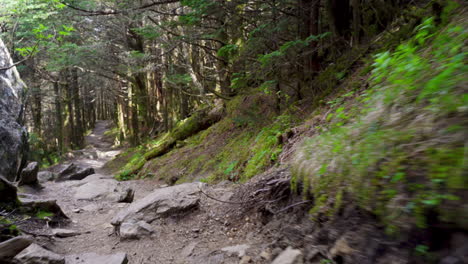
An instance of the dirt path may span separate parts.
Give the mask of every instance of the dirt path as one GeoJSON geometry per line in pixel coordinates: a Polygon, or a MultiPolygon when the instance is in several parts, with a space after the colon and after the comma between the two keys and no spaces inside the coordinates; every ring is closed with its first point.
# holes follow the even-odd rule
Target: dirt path
{"type": "MultiPolygon", "coordinates": [[[[110,123],[106,121],[98,121],[92,134],[86,138],[89,147],[81,151],[81,155],[64,164],[72,162],[80,166],[93,166],[97,173],[79,181],[53,182],[44,183],[44,188],[40,194],[40,198],[55,199],[72,221],[70,225],[62,227],[78,231],[81,235],[65,238],[55,238],[47,247],[59,254],[75,254],[89,252],[94,252],[100,254],[110,254],[120,252],[128,253],[129,263],[237,263],[248,260],[246,256],[242,259],[244,255],[242,248],[247,249],[246,254],[258,256],[265,246],[258,234],[256,224],[246,219],[236,223],[226,222],[223,208],[224,204],[212,200],[202,195],[199,208],[183,217],[171,217],[155,221],[151,225],[157,231],[150,237],[144,237],[138,240],[121,240],[113,231],[113,227],[110,223],[115,214],[129,205],[128,203],[118,203],[111,198],[113,189],[132,188],[135,192],[135,200],[141,199],[155,189],[160,187],[160,183],[153,180],[138,180],[122,182],[118,182],[102,168],[105,163],[120,152],[111,148],[111,143],[105,140],[104,132],[108,129],[110,123]],[[77,198],[78,193],[89,189],[98,188],[97,192],[109,186],[113,187],[96,198],[83,200],[77,198]],[[242,245],[236,254],[221,250],[225,247],[242,245]]],[[[216,186],[207,187],[206,192],[213,196],[227,198],[232,192],[232,185],[221,184],[216,186]]],[[[263,263],[261,258],[252,263],[263,263]]]]}

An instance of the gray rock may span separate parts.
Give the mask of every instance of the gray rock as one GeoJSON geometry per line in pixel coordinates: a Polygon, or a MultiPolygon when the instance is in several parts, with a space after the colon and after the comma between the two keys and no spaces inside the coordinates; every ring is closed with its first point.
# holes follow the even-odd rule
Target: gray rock
{"type": "Polygon", "coordinates": [[[31,162],[21,171],[20,178],[20,179],[18,183],[19,186],[24,185],[34,185],[38,183],[38,178],[39,164],[36,162],[31,162]]]}
{"type": "Polygon", "coordinates": [[[276,257],[272,264],[301,264],[303,263],[302,258],[302,253],[300,250],[296,250],[290,247],[289,247],[281,253],[278,257],[276,257]]]}
{"type": "Polygon", "coordinates": [[[118,253],[110,255],[99,255],[95,253],[85,253],[81,254],[69,255],[65,257],[66,261],[66,264],[126,264],[128,263],[128,259],[126,254],[124,253],[118,253]]]}
{"type": "Polygon", "coordinates": [[[58,172],[59,176],[63,176],[74,172],[77,168],[77,167],[74,163],[70,163],[70,164],[66,166],[63,168],[58,172]]]}
{"type": "Polygon", "coordinates": [[[0,194],[1,192],[0,199],[0,203],[16,203],[17,199],[17,188],[10,182],[7,179],[0,175],[0,194]]]}
{"type": "Polygon", "coordinates": [[[139,221],[138,223],[123,223],[120,227],[120,237],[123,239],[138,239],[144,236],[148,236],[154,233],[152,226],[147,223],[143,221],[139,221]]]}
{"type": "Polygon", "coordinates": [[[95,200],[106,200],[116,202],[121,202],[130,203],[133,201],[134,193],[131,188],[126,188],[122,187],[120,183],[115,180],[111,179],[95,179],[86,183],[82,185],[77,188],[75,193],[74,198],[78,200],[86,200],[90,201],[95,200]]]}
{"type": "Polygon", "coordinates": [[[90,212],[96,211],[100,210],[101,207],[95,204],[89,204],[85,206],[81,209],[88,212],[90,212]]]}
{"type": "MultiPolygon", "coordinates": [[[[25,165],[27,150],[27,133],[25,127],[18,121],[23,119],[22,104],[20,98],[22,92],[26,86],[20,77],[16,67],[11,67],[10,69],[0,70],[0,174],[9,181],[13,182],[18,174],[19,170],[25,165]]],[[[6,68],[12,66],[13,62],[7,49],[2,40],[0,38],[0,68],[6,68]]]]}
{"type": "Polygon", "coordinates": [[[47,250],[36,244],[31,244],[31,245],[19,253],[14,259],[18,264],[65,264],[65,258],[62,256],[47,250]]]}
{"type": "Polygon", "coordinates": [[[240,258],[242,258],[246,253],[246,249],[247,251],[250,247],[249,245],[245,244],[240,244],[242,245],[238,245],[226,247],[221,249],[221,250],[225,252],[230,256],[237,256],[240,258]]]}
{"type": "Polygon", "coordinates": [[[32,241],[29,237],[19,236],[0,243],[0,262],[2,261],[6,261],[14,257],[15,256],[24,249],[31,245],[32,241]]]}
{"type": "Polygon", "coordinates": [[[184,212],[197,207],[199,203],[199,195],[198,197],[199,189],[199,183],[186,183],[166,188],[157,189],[145,197],[132,203],[126,208],[122,210],[112,219],[111,224],[119,228],[123,222],[134,223],[140,221],[144,221],[150,223],[156,219],[179,213],[184,212]]]}
{"type": "Polygon", "coordinates": [[[91,181],[77,188],[74,198],[78,200],[93,200],[104,197],[114,192],[117,186],[117,182],[115,180],[107,179],[101,179],[99,180],[91,181]]]}
{"type": "Polygon", "coordinates": [[[55,181],[60,182],[60,181],[77,180],[81,180],[85,178],[90,175],[94,174],[95,173],[94,169],[90,167],[88,168],[83,168],[79,167],[72,163],[71,163],[60,171],[59,172],[57,177],[55,181]]]}
{"type": "Polygon", "coordinates": [[[72,237],[75,236],[80,235],[80,232],[74,230],[64,229],[53,229],[52,232],[54,236],[62,238],[68,237],[72,237]]]}
{"type": "Polygon", "coordinates": [[[20,198],[22,205],[23,210],[34,213],[40,210],[53,213],[55,217],[60,217],[65,219],[69,219],[68,218],[57,203],[56,204],[56,200],[44,200],[40,199],[36,200],[24,198],[20,198]]]}
{"type": "Polygon", "coordinates": [[[122,203],[132,203],[134,199],[134,190],[130,188],[127,188],[120,194],[118,199],[117,202],[122,203]]]}
{"type": "Polygon", "coordinates": [[[53,172],[47,171],[40,171],[37,176],[39,182],[44,183],[44,182],[53,181],[56,177],[56,176],[53,172]]]}

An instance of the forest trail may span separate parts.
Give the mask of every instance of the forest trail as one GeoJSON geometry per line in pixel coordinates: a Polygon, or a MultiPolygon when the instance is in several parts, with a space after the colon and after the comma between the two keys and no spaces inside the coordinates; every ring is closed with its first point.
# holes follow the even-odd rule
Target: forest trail
{"type": "MultiPolygon", "coordinates": [[[[115,191],[128,188],[132,188],[135,192],[134,200],[141,199],[151,192],[160,187],[160,183],[154,180],[137,180],[118,182],[102,168],[104,164],[118,154],[119,150],[112,148],[112,143],[106,141],[104,133],[108,128],[110,123],[106,121],[98,121],[92,134],[86,137],[88,146],[84,150],[77,151],[80,155],[58,166],[53,170],[58,170],[71,163],[81,166],[92,166],[97,173],[78,181],[50,182],[43,183],[44,189],[35,194],[41,199],[54,199],[70,219],[71,223],[59,227],[66,229],[77,231],[79,235],[63,238],[53,237],[48,241],[43,243],[51,250],[59,254],[66,255],[92,252],[101,255],[114,254],[120,252],[126,252],[130,263],[239,263],[245,255],[246,249],[258,256],[265,247],[261,238],[255,234],[256,225],[248,220],[232,225],[223,219],[226,205],[212,200],[200,194],[200,204],[198,208],[182,216],[169,217],[152,222],[153,235],[130,240],[123,240],[115,234],[111,219],[121,210],[127,207],[130,203],[117,203],[115,197],[115,191]],[[222,248],[241,245],[232,252],[222,248]]],[[[214,186],[205,187],[205,191],[214,196],[226,199],[232,194],[232,188],[222,183],[214,186]]],[[[260,259],[254,263],[267,263],[260,259]]]]}

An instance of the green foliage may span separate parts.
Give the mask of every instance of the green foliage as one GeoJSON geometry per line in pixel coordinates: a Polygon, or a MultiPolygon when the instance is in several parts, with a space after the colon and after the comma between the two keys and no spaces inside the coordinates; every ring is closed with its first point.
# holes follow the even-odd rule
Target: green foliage
{"type": "Polygon", "coordinates": [[[426,256],[428,253],[429,247],[425,245],[417,245],[414,250],[416,254],[416,255],[421,256],[426,256]]]}
{"type": "Polygon", "coordinates": [[[441,30],[435,27],[432,19],[426,19],[416,30],[413,38],[397,47],[393,52],[389,51],[376,54],[373,66],[370,89],[352,101],[346,102],[345,98],[354,95],[346,94],[328,102],[330,109],[326,119],[329,123],[320,134],[307,140],[296,158],[292,185],[297,189],[297,181],[302,181],[306,189],[311,191],[315,198],[315,206],[310,210],[313,217],[319,213],[333,214],[340,206],[343,194],[348,193],[362,207],[375,213],[386,224],[388,233],[395,233],[408,216],[414,225],[422,228],[427,227],[426,214],[437,211],[440,221],[462,223],[458,219],[468,217],[461,209],[446,209],[447,205],[456,203],[459,199],[457,192],[468,190],[466,171],[466,147],[461,127],[466,131],[466,123],[462,122],[467,113],[468,101],[464,100],[462,85],[468,68],[464,64],[466,56],[463,46],[468,34],[461,26],[452,24],[441,30]],[[395,202],[407,196],[405,204],[396,206],[395,202]]]}
{"type": "Polygon", "coordinates": [[[257,135],[253,145],[250,150],[252,154],[251,158],[247,161],[242,180],[247,180],[259,173],[276,162],[282,149],[281,135],[292,125],[292,117],[288,115],[283,115],[278,117],[273,124],[263,128],[257,135]]]}
{"type": "Polygon", "coordinates": [[[145,158],[141,152],[136,152],[122,168],[120,172],[115,176],[116,179],[120,181],[124,181],[132,179],[136,176],[136,171],[137,173],[139,169],[143,167],[146,162],[145,158]]]}
{"type": "Polygon", "coordinates": [[[216,6],[216,2],[209,0],[184,0],[180,2],[182,6],[190,7],[191,12],[185,14],[181,16],[179,16],[179,22],[183,25],[189,26],[198,25],[201,21],[202,23],[202,17],[208,13],[216,6]]]}
{"type": "Polygon", "coordinates": [[[266,54],[262,54],[258,55],[258,60],[262,67],[266,67],[270,66],[276,61],[283,59],[287,59],[286,55],[293,55],[290,53],[296,53],[303,48],[308,46],[311,42],[320,40],[330,35],[331,33],[327,32],[319,35],[312,35],[302,40],[301,39],[292,41],[288,41],[284,43],[276,50],[266,54]]]}
{"type": "Polygon", "coordinates": [[[229,44],[220,48],[217,53],[218,56],[221,57],[230,59],[237,55],[239,50],[239,46],[234,44],[229,44]]]}
{"type": "Polygon", "coordinates": [[[184,86],[188,85],[192,83],[192,79],[190,75],[188,74],[174,74],[170,75],[167,75],[165,79],[164,80],[174,85],[180,86],[184,86]]]}
{"type": "Polygon", "coordinates": [[[156,39],[162,35],[160,31],[156,28],[151,26],[144,26],[146,27],[134,28],[130,29],[137,34],[148,40],[152,40],[156,39]]]}
{"type": "Polygon", "coordinates": [[[0,227],[4,226],[5,227],[4,229],[0,229],[0,232],[3,234],[16,236],[19,235],[19,230],[17,226],[18,225],[13,224],[13,222],[9,219],[6,218],[2,216],[0,216],[0,227]]]}
{"type": "Polygon", "coordinates": [[[53,217],[54,215],[53,213],[42,210],[38,210],[37,214],[36,212],[36,217],[40,219],[43,219],[53,217]]]}
{"type": "Polygon", "coordinates": [[[63,158],[59,154],[55,152],[47,151],[45,150],[47,149],[46,144],[42,138],[38,134],[31,132],[27,135],[29,136],[28,140],[30,149],[29,154],[31,160],[39,162],[41,167],[48,167],[58,163],[63,158]]]}

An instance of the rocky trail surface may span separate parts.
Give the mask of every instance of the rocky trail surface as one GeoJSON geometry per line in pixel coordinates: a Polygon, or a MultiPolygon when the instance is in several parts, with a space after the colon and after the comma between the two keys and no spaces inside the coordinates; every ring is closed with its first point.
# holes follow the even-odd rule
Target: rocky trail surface
{"type": "MultiPolygon", "coordinates": [[[[234,192],[234,186],[228,182],[212,186],[200,183],[188,183],[172,186],[163,185],[155,180],[137,180],[118,182],[103,168],[104,164],[118,154],[120,150],[112,148],[112,144],[104,135],[111,123],[104,121],[98,121],[92,134],[87,137],[88,146],[82,150],[74,152],[74,156],[64,163],[50,169],[55,175],[55,181],[50,181],[53,176],[47,177],[50,172],[39,172],[39,178],[43,188],[39,190],[27,187],[20,188],[22,200],[55,200],[70,220],[42,228],[42,235],[36,235],[37,244],[50,251],[65,257],[66,263],[107,263],[111,264],[134,263],[270,263],[272,258],[264,239],[260,234],[258,224],[247,217],[232,217],[231,204],[222,202],[230,199],[234,192]],[[70,180],[72,169],[79,172],[93,167],[95,173],[78,180],[70,180]]],[[[292,257],[285,256],[292,261],[296,255],[294,251],[292,257]]]]}

